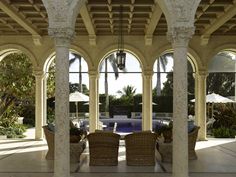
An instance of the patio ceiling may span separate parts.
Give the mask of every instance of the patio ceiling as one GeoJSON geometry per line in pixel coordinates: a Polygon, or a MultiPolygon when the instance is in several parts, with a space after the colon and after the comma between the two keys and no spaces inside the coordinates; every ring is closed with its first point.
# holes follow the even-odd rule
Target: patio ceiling
{"type": "MultiPolygon", "coordinates": [[[[127,35],[153,35],[157,36],[166,34],[167,30],[167,25],[165,17],[161,11],[159,6],[154,2],[157,0],[123,0],[125,1],[117,0],[88,0],[87,6],[82,7],[81,14],[77,17],[76,26],[75,28],[77,35],[112,35],[117,34],[119,22],[119,8],[120,2],[122,2],[124,11],[123,14],[124,33],[127,35]]],[[[40,36],[47,35],[48,19],[46,10],[41,0],[0,0],[0,35],[27,35],[40,36]]],[[[197,10],[195,21],[196,28],[195,35],[203,36],[226,35],[236,35],[236,0],[202,0],[197,10]]]]}

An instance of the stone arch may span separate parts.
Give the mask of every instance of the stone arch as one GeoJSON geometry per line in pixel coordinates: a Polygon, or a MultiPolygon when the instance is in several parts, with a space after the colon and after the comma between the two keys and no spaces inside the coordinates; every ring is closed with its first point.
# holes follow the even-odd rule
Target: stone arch
{"type": "Polygon", "coordinates": [[[18,44],[4,44],[6,45],[1,45],[0,48],[0,61],[6,56],[12,53],[18,52],[22,52],[27,55],[32,63],[33,67],[34,70],[38,68],[39,66],[37,59],[34,54],[30,50],[23,46],[18,44]]]}
{"type": "MultiPolygon", "coordinates": [[[[140,51],[136,48],[132,46],[126,44],[124,50],[125,51],[130,53],[136,57],[140,64],[142,71],[144,71],[148,66],[148,65],[147,61],[146,61],[144,56],[141,51],[140,51]]],[[[105,56],[109,55],[108,54],[117,50],[117,45],[110,45],[110,46],[100,51],[104,51],[102,52],[98,55],[99,57],[98,56],[99,61],[96,67],[98,72],[99,68],[99,66],[103,60],[105,56]]]]}
{"type": "MultiPolygon", "coordinates": [[[[94,64],[92,60],[91,59],[91,58],[87,52],[85,52],[85,50],[77,46],[73,45],[71,45],[70,50],[71,51],[79,54],[83,57],[86,62],[88,66],[88,70],[91,70],[89,69],[94,68],[94,64]]],[[[44,57],[46,59],[43,65],[43,69],[45,73],[46,72],[48,68],[48,67],[51,63],[55,57],[55,53],[54,49],[50,49],[46,54],[44,57]]]]}
{"type": "Polygon", "coordinates": [[[193,27],[194,23],[194,19],[196,12],[198,6],[200,2],[200,0],[190,0],[187,2],[181,1],[183,2],[175,1],[157,1],[163,13],[166,18],[168,29],[169,32],[169,29],[182,26],[189,27],[193,27]]]}
{"type": "Polygon", "coordinates": [[[54,50],[51,54],[50,52],[50,56],[49,54],[46,58],[45,56],[46,59],[43,65],[43,70],[45,73],[48,72],[49,67],[52,62],[55,58],[55,52],[54,50]]]}
{"type": "MultiPolygon", "coordinates": [[[[192,60],[188,61],[191,63],[192,67],[195,71],[198,71],[200,67],[201,69],[202,63],[199,56],[192,48],[188,48],[188,57],[192,60]]],[[[173,52],[173,50],[171,46],[172,45],[166,45],[156,50],[152,56],[152,58],[151,63],[153,69],[154,65],[154,64],[157,58],[161,55],[169,52],[173,52]]]]}
{"type": "Polygon", "coordinates": [[[230,44],[227,44],[221,45],[212,50],[207,57],[208,58],[210,59],[208,60],[206,68],[208,68],[210,62],[211,62],[215,55],[216,55],[220,52],[225,51],[231,51],[236,52],[236,44],[232,44],[234,43],[230,44]]]}
{"type": "Polygon", "coordinates": [[[75,45],[71,45],[70,51],[72,51],[79,54],[83,57],[86,62],[88,66],[88,70],[90,70],[94,68],[94,63],[91,58],[89,54],[82,48],[75,45]]]}
{"type": "Polygon", "coordinates": [[[72,1],[70,6],[69,8],[69,12],[73,12],[70,14],[71,20],[71,22],[75,27],[76,19],[80,11],[80,9],[86,2],[87,4],[87,0],[81,0],[79,1],[72,1]]]}
{"type": "Polygon", "coordinates": [[[196,71],[200,71],[198,70],[203,67],[203,64],[199,56],[196,52],[196,51],[189,47],[188,50],[188,55],[191,59],[191,62],[194,62],[191,64],[194,64],[196,71]]]}
{"type": "Polygon", "coordinates": [[[152,69],[157,58],[158,57],[162,54],[167,51],[170,51],[172,47],[171,46],[170,44],[166,44],[168,45],[163,45],[165,46],[161,47],[154,51],[151,57],[151,63],[150,63],[152,67],[152,69]]]}
{"type": "Polygon", "coordinates": [[[67,0],[60,0],[57,2],[56,2],[49,0],[42,0],[47,12],[49,21],[49,29],[51,28],[56,30],[59,29],[66,29],[67,33],[71,35],[74,33],[74,29],[76,20],[77,15],[78,16],[80,9],[86,2],[86,0],[83,0],[71,1],[69,4],[67,0]]]}

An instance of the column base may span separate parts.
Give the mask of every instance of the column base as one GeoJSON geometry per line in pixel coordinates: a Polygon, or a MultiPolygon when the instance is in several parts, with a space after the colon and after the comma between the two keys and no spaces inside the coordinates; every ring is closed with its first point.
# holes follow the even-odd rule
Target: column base
{"type": "Polygon", "coordinates": [[[208,139],[206,138],[198,138],[197,141],[208,141],[208,139]]]}
{"type": "Polygon", "coordinates": [[[35,138],[35,141],[43,141],[45,139],[41,138],[35,138]]]}

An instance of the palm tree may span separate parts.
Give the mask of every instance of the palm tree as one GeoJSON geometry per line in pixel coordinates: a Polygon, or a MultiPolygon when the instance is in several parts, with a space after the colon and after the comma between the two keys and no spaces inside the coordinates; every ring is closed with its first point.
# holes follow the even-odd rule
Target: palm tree
{"type": "Polygon", "coordinates": [[[136,92],[136,88],[133,86],[128,85],[124,87],[123,86],[122,90],[117,91],[117,93],[121,95],[121,97],[133,97],[134,96],[136,92]]]}
{"type": "Polygon", "coordinates": [[[157,60],[157,79],[156,88],[156,92],[157,96],[160,96],[161,94],[161,80],[160,65],[163,69],[165,73],[166,69],[166,66],[168,62],[167,57],[168,55],[167,54],[165,55],[160,56],[157,60]]]}
{"type": "MultiPolygon", "coordinates": [[[[119,77],[119,73],[118,68],[116,63],[116,59],[114,53],[110,55],[106,58],[105,59],[104,64],[105,62],[105,72],[104,70],[105,76],[104,86],[105,88],[105,94],[106,98],[105,105],[105,112],[109,112],[109,101],[108,86],[108,60],[111,65],[115,75],[115,79],[117,79],[119,77]]],[[[101,72],[103,65],[100,65],[100,72],[101,72]]]]}
{"type": "Polygon", "coordinates": [[[122,103],[122,105],[126,105],[129,106],[133,105],[134,97],[136,90],[133,86],[128,85],[124,87],[123,86],[122,90],[117,91],[117,93],[121,95],[120,100],[122,103]]]}
{"type": "Polygon", "coordinates": [[[74,57],[75,58],[70,59],[69,62],[69,66],[71,66],[78,58],[79,62],[79,90],[77,91],[82,92],[83,92],[82,79],[82,74],[81,69],[82,71],[81,57],[80,55],[73,53],[74,57]]]}

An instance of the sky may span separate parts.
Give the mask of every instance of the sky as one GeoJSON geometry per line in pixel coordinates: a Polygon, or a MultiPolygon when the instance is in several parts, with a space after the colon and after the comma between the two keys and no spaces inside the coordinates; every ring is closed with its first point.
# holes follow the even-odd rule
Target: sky
{"type": "MultiPolygon", "coordinates": [[[[108,81],[108,90],[109,94],[119,97],[119,94],[117,94],[117,91],[128,85],[130,85],[136,88],[136,93],[142,93],[142,76],[141,71],[142,72],[139,61],[136,58],[136,57],[129,53],[126,53],[126,66],[127,72],[139,72],[141,73],[119,73],[119,78],[115,79],[114,73],[109,73],[108,76],[109,80],[108,81]]],[[[105,92],[104,89],[104,73],[101,73],[99,77],[99,93],[101,94],[105,92]]],[[[70,68],[70,72],[78,72],[79,70],[79,63],[77,59],[71,66],[70,68]]],[[[75,74],[70,74],[70,82],[74,83],[78,83],[79,79],[79,77],[77,73],[75,74]]],[[[89,79],[88,74],[83,74],[82,79],[82,83],[87,85],[88,89],[89,87],[89,79]]],[[[172,58],[168,58],[167,71],[171,71],[172,69],[173,63],[173,59],[172,58]]],[[[88,68],[86,63],[84,59],[82,59],[82,72],[87,72],[88,68]]],[[[166,74],[161,74],[161,79],[162,83],[166,81],[166,74]]],[[[154,73],[153,78],[153,89],[156,85],[156,76],[154,73]]],[[[108,71],[112,72],[112,68],[109,62],[108,63],[108,71]]],[[[154,65],[154,71],[156,71],[156,62],[154,65]]],[[[73,58],[73,55],[70,55],[70,58],[73,58]]],[[[102,67],[102,71],[104,72],[104,67],[102,67]]],[[[121,72],[123,71],[118,70],[121,72]]]]}

